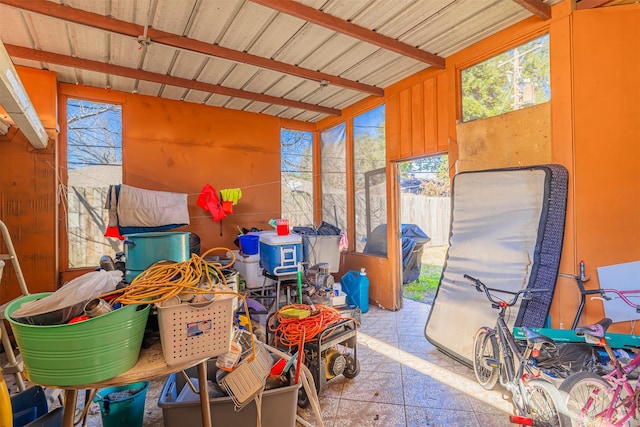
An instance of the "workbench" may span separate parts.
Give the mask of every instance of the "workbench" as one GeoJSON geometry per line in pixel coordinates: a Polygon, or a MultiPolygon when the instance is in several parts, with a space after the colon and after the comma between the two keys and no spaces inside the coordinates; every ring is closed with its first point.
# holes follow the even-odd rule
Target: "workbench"
{"type": "MultiPolygon", "coordinates": [[[[98,389],[129,384],[167,376],[175,372],[181,371],[197,365],[198,383],[200,398],[202,421],[203,426],[211,426],[211,413],[209,403],[207,383],[207,358],[190,362],[186,362],[175,366],[168,366],[164,360],[161,343],[157,342],[150,347],[141,349],[137,363],[129,370],[113,378],[96,383],[72,386],[58,386],[54,384],[44,385],[48,387],[63,389],[65,393],[63,421],[62,427],[73,427],[78,394],[78,390],[98,389]]],[[[92,402],[85,402],[86,406],[92,402]]]]}

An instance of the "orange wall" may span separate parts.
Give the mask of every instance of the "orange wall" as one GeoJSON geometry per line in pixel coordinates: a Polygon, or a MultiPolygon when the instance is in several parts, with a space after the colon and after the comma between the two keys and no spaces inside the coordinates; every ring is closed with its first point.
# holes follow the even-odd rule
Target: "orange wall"
{"type": "MultiPolygon", "coordinates": [[[[55,188],[55,161],[57,102],[56,76],[53,72],[20,67],[16,67],[25,88],[50,137],[47,149],[35,150],[20,130],[12,126],[6,136],[0,136],[0,219],[7,227],[28,288],[32,292],[37,292],[56,289],[57,281],[57,263],[55,247],[55,213],[56,207],[55,188]]],[[[0,282],[0,304],[21,294],[15,272],[9,260],[6,265],[0,282]]],[[[4,239],[0,237],[0,253],[8,254],[4,239]]]]}
{"type": "MultiPolygon", "coordinates": [[[[640,38],[640,5],[577,11],[574,15],[574,57],[575,65],[573,74],[575,115],[576,245],[578,259],[584,259],[586,266],[586,274],[592,278],[587,284],[591,288],[599,288],[596,267],[640,260],[640,72],[640,50],[637,42],[640,38]]],[[[595,301],[588,305],[587,321],[598,321],[604,314],[601,303],[595,301]]],[[[616,330],[629,330],[630,325],[614,325],[616,330]]],[[[640,287],[636,277],[636,288],[640,287]]]]}

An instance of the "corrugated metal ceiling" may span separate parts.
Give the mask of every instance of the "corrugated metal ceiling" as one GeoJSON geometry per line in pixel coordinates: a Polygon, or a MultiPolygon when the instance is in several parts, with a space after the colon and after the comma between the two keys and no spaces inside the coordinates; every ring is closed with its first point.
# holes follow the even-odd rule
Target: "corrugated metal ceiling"
{"type": "Polygon", "coordinates": [[[304,121],[315,122],[374,93],[380,96],[384,88],[408,76],[434,65],[367,40],[365,36],[385,36],[388,40],[432,54],[436,59],[443,59],[478,41],[531,16],[533,7],[545,9],[561,0],[327,0],[278,1],[290,10],[281,11],[268,0],[28,0],[0,0],[0,36],[15,64],[56,71],[59,81],[141,94],[273,115],[304,121]],[[342,20],[340,31],[295,16],[300,7],[303,13],[322,11],[324,17],[342,20]],[[342,27],[361,31],[344,33],[342,27]]]}

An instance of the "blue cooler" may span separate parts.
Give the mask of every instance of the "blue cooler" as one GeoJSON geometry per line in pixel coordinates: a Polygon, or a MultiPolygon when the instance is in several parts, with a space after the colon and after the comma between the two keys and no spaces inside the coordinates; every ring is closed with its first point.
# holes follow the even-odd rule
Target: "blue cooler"
{"type": "Polygon", "coordinates": [[[274,232],[268,233],[261,233],[259,241],[260,263],[261,265],[268,273],[276,275],[297,273],[298,263],[303,262],[302,242],[302,238],[299,234],[278,235],[274,232]]]}

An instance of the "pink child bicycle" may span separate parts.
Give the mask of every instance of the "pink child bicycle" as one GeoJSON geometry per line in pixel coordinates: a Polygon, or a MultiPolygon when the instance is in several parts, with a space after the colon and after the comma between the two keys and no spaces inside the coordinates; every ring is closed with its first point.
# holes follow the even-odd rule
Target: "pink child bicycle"
{"type": "MultiPolygon", "coordinates": [[[[597,346],[603,347],[610,359],[614,369],[603,376],[587,371],[578,372],[568,377],[560,386],[560,391],[566,394],[566,411],[562,410],[564,416],[570,419],[573,426],[607,427],[639,426],[638,411],[640,404],[640,388],[637,383],[633,384],[629,379],[640,365],[640,352],[630,362],[623,364],[611,347],[606,337],[606,331],[612,323],[611,319],[605,318],[595,324],[584,327],[575,328],[576,334],[584,336],[587,343],[597,346]]],[[[626,295],[633,294],[639,294],[640,290],[620,291],[613,289],[603,289],[598,292],[603,299],[610,299],[607,293],[617,294],[626,303],[640,313],[640,306],[632,302],[626,295]]]]}

